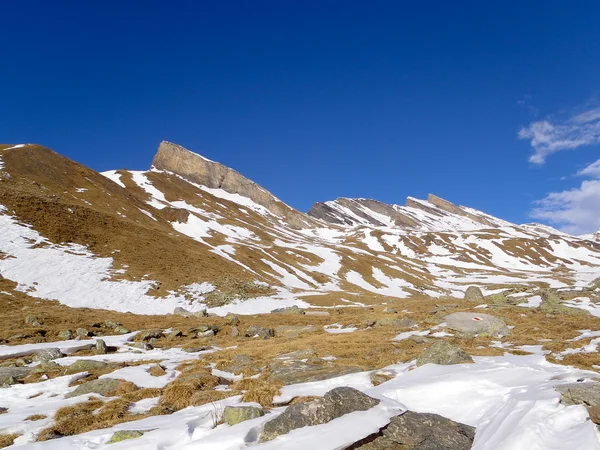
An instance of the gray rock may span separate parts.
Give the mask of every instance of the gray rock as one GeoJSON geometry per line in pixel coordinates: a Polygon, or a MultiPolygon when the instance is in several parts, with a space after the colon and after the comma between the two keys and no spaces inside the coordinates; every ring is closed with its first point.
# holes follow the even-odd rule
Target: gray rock
{"type": "Polygon", "coordinates": [[[510,331],[503,320],[494,316],[479,313],[467,312],[455,312],[444,317],[447,327],[451,329],[467,335],[507,336],[510,335],[510,331]]]}
{"type": "Polygon", "coordinates": [[[265,423],[260,434],[259,442],[266,442],[274,439],[279,436],[286,434],[295,429],[327,423],[334,419],[355,411],[365,411],[379,404],[379,400],[373,398],[353,388],[347,387],[338,387],[326,393],[324,397],[309,402],[299,403],[289,406],[281,415],[265,423]]]}
{"type": "Polygon", "coordinates": [[[101,339],[97,339],[95,343],[95,350],[97,354],[106,354],[108,351],[105,341],[101,339]]]}
{"type": "Polygon", "coordinates": [[[226,406],[223,412],[223,421],[228,424],[232,426],[245,421],[264,416],[264,411],[262,407],[246,406],[226,406]]]}
{"type": "Polygon", "coordinates": [[[273,328],[262,327],[253,325],[246,330],[245,337],[258,337],[262,339],[268,339],[274,337],[275,335],[273,328]]]}
{"type": "Polygon", "coordinates": [[[557,292],[551,289],[546,289],[541,291],[540,295],[542,300],[540,306],[540,311],[544,313],[553,315],[557,314],[578,315],[590,315],[589,311],[576,308],[572,308],[562,304],[562,301],[557,292]]]}
{"type": "Polygon", "coordinates": [[[35,366],[32,370],[32,373],[44,373],[62,370],[62,366],[52,361],[42,361],[39,365],[35,366]]]}
{"type": "Polygon", "coordinates": [[[162,331],[162,330],[153,329],[151,330],[146,330],[141,332],[139,336],[139,339],[143,341],[147,341],[151,339],[159,339],[163,337],[164,335],[162,331]]]}
{"type": "Polygon", "coordinates": [[[0,388],[5,388],[9,387],[18,383],[18,381],[14,376],[8,375],[0,375],[0,388]]]}
{"type": "Polygon", "coordinates": [[[0,407],[0,414],[4,414],[8,412],[8,408],[4,407],[0,407]]]}
{"type": "Polygon", "coordinates": [[[183,336],[183,332],[180,330],[173,330],[167,337],[168,340],[173,340],[179,337],[181,337],[183,336]]]}
{"type": "Polygon", "coordinates": [[[421,366],[430,363],[434,364],[447,365],[468,363],[472,363],[474,362],[470,355],[469,355],[457,346],[445,341],[438,341],[432,346],[424,350],[419,356],[417,360],[417,366],[421,366]]]}
{"type": "Polygon", "coordinates": [[[50,361],[56,359],[62,358],[64,356],[59,348],[49,348],[38,351],[34,356],[32,360],[37,362],[46,361],[50,361]]]}
{"type": "Polygon", "coordinates": [[[296,315],[304,315],[305,311],[297,306],[295,305],[293,306],[284,308],[280,308],[272,310],[271,313],[281,314],[296,315]]]}
{"type": "Polygon", "coordinates": [[[475,434],[475,428],[470,426],[459,423],[435,414],[408,411],[403,414],[392,418],[389,425],[383,431],[384,437],[395,443],[400,444],[403,450],[466,450],[471,449],[475,434]]]}
{"type": "Polygon", "coordinates": [[[387,307],[385,309],[384,307],[383,313],[388,314],[396,314],[397,312],[397,310],[393,308],[387,307]]]}
{"type": "Polygon", "coordinates": [[[182,307],[177,307],[173,310],[173,314],[176,315],[178,315],[184,317],[191,317],[194,315],[189,311],[187,310],[182,307]]]}
{"type": "Polygon", "coordinates": [[[122,430],[114,433],[110,439],[106,444],[112,444],[120,442],[126,440],[138,438],[142,436],[147,431],[133,430],[122,430]]]}
{"type": "Polygon", "coordinates": [[[557,386],[555,388],[561,395],[561,403],[568,405],[583,405],[591,407],[600,406],[600,383],[596,382],[583,382],[579,383],[570,383],[557,386]]]}
{"type": "Polygon", "coordinates": [[[207,350],[211,348],[206,346],[202,346],[200,347],[183,347],[181,350],[185,352],[191,353],[195,353],[207,350]]]}
{"type": "Polygon", "coordinates": [[[76,331],[77,336],[84,338],[89,336],[89,331],[85,328],[77,328],[76,331]]]}
{"type": "Polygon", "coordinates": [[[275,330],[275,335],[279,337],[290,338],[297,338],[301,334],[310,333],[314,333],[320,330],[314,325],[302,326],[280,325],[275,330]]]}
{"type": "Polygon", "coordinates": [[[215,332],[211,329],[208,330],[203,332],[198,333],[197,336],[199,338],[210,338],[215,336],[215,332]]]}
{"type": "Polygon", "coordinates": [[[193,317],[200,318],[204,317],[208,317],[208,312],[206,309],[202,309],[202,310],[195,312],[192,313],[193,317]]]}
{"type": "Polygon", "coordinates": [[[238,337],[240,333],[238,328],[237,327],[237,326],[232,327],[232,328],[230,332],[230,336],[233,337],[238,337]]]}
{"type": "Polygon", "coordinates": [[[377,320],[374,326],[377,327],[386,327],[405,328],[409,328],[417,324],[415,321],[407,317],[398,318],[392,317],[388,317],[390,318],[385,318],[377,320]]]}
{"type": "Polygon", "coordinates": [[[118,334],[122,334],[121,335],[130,333],[131,332],[128,328],[121,326],[116,326],[113,331],[118,334]]]}
{"type": "Polygon", "coordinates": [[[0,367],[0,385],[7,385],[14,384],[18,381],[28,376],[32,369],[28,367],[0,367]]]}
{"type": "Polygon", "coordinates": [[[225,316],[225,320],[227,324],[232,326],[236,326],[240,323],[240,319],[239,315],[230,313],[229,313],[225,316]]]}
{"type": "Polygon", "coordinates": [[[118,379],[104,378],[87,382],[80,385],[73,391],[64,396],[66,398],[70,398],[82,395],[93,393],[105,396],[112,396],[118,389],[123,381],[118,379]]]}
{"type": "Polygon", "coordinates": [[[101,361],[91,360],[87,360],[83,359],[77,361],[70,365],[66,369],[67,373],[74,373],[87,371],[100,370],[104,369],[108,367],[108,363],[101,361]]]}
{"type": "Polygon", "coordinates": [[[465,292],[464,299],[468,301],[481,302],[485,299],[482,292],[480,288],[476,286],[469,286],[465,292]]]}
{"type": "Polygon", "coordinates": [[[286,354],[274,359],[269,365],[270,373],[269,380],[283,383],[285,385],[295,384],[304,382],[321,381],[330,378],[363,371],[360,367],[346,366],[340,366],[316,357],[313,350],[307,349],[286,354]]]}
{"type": "Polygon", "coordinates": [[[73,339],[73,333],[69,330],[63,330],[58,333],[58,337],[63,340],[69,340],[73,339]]]}
{"type": "Polygon", "coordinates": [[[128,346],[136,348],[143,350],[151,350],[155,348],[150,344],[146,342],[133,342],[129,344],[128,345],[128,346]]]}
{"type": "Polygon", "coordinates": [[[25,323],[34,327],[39,327],[41,326],[43,322],[35,316],[33,315],[27,315],[25,319],[25,323]]]}
{"type": "Polygon", "coordinates": [[[104,321],[104,325],[105,327],[114,329],[121,326],[121,323],[108,319],[104,321]]]}

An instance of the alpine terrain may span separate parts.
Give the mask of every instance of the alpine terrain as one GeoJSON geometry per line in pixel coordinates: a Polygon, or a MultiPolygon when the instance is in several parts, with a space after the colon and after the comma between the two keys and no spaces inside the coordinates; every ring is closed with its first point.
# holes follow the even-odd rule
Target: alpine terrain
{"type": "Polygon", "coordinates": [[[236,171],[167,141],[161,143],[148,171],[116,170],[99,173],[34,143],[0,145],[0,437],[0,447],[40,449],[273,449],[436,450],[600,449],[600,373],[600,241],[597,235],[573,236],[539,223],[515,224],[431,194],[425,200],[409,197],[399,205],[363,198],[320,199],[304,214],[236,171]]]}

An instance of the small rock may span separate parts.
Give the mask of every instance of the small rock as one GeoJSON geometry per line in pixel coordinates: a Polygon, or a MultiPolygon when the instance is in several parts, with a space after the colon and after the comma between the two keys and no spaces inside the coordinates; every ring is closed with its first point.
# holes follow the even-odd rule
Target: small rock
{"type": "Polygon", "coordinates": [[[143,350],[151,350],[155,348],[150,344],[146,342],[133,342],[128,344],[131,347],[137,348],[143,350]]]}
{"type": "Polygon", "coordinates": [[[391,318],[385,318],[377,320],[374,326],[377,327],[386,327],[405,328],[409,328],[417,324],[415,321],[407,317],[399,318],[389,317],[391,318]]]}
{"type": "Polygon", "coordinates": [[[89,336],[89,332],[87,329],[83,328],[77,328],[76,331],[76,335],[82,338],[88,337],[89,336]]]}
{"type": "Polygon", "coordinates": [[[106,345],[105,341],[101,339],[97,339],[95,343],[95,352],[98,354],[106,354],[108,350],[106,345]]]}
{"type": "Polygon", "coordinates": [[[8,408],[4,407],[0,407],[0,414],[4,414],[8,412],[8,408]]]}
{"type": "Polygon", "coordinates": [[[271,313],[279,314],[298,315],[304,315],[305,311],[297,306],[295,305],[293,306],[284,308],[280,308],[272,310],[271,313]]]}
{"type": "Polygon", "coordinates": [[[575,405],[584,405],[592,407],[600,406],[600,383],[596,382],[582,382],[578,383],[569,383],[557,386],[555,388],[561,395],[561,403],[562,403],[568,406],[575,405]]]}
{"type": "Polygon", "coordinates": [[[185,352],[191,353],[195,353],[208,350],[211,348],[209,347],[203,346],[201,347],[183,347],[181,350],[185,352]]]}
{"type": "Polygon", "coordinates": [[[319,331],[319,330],[315,325],[301,326],[281,325],[283,326],[279,326],[275,329],[275,333],[278,337],[291,338],[297,338],[300,334],[309,333],[313,333],[319,331]]]}
{"type": "Polygon", "coordinates": [[[75,362],[66,368],[66,373],[74,373],[88,371],[100,370],[105,368],[109,365],[106,362],[93,360],[87,360],[83,359],[75,362]]]}
{"type": "Polygon", "coordinates": [[[42,361],[39,365],[35,366],[32,370],[32,373],[42,373],[51,372],[55,371],[62,370],[62,366],[52,361],[42,361]]]}
{"type": "Polygon", "coordinates": [[[104,321],[104,325],[106,328],[110,328],[114,329],[120,327],[122,323],[114,321],[108,319],[104,321]]]}
{"type": "Polygon", "coordinates": [[[63,340],[69,340],[73,339],[73,333],[69,330],[63,330],[58,333],[58,337],[63,340]]]}
{"type": "Polygon", "coordinates": [[[70,398],[92,393],[98,394],[107,397],[113,396],[118,390],[129,391],[129,392],[138,389],[133,383],[117,379],[107,378],[103,378],[84,383],[80,385],[73,391],[65,395],[65,398],[70,398]]]}
{"type": "Polygon", "coordinates": [[[179,330],[173,330],[167,337],[168,340],[173,340],[176,338],[181,337],[183,336],[183,332],[179,330]]]}
{"type": "Polygon", "coordinates": [[[202,309],[202,310],[192,313],[193,317],[199,318],[204,317],[208,317],[208,313],[206,309],[202,309]]]}
{"type": "Polygon", "coordinates": [[[396,314],[397,312],[398,311],[393,308],[387,307],[383,310],[383,313],[388,314],[396,314]]]}
{"type": "Polygon", "coordinates": [[[28,367],[0,367],[0,384],[3,387],[13,384],[24,378],[28,376],[32,369],[28,367]]]}
{"type": "Polygon", "coordinates": [[[465,292],[464,299],[468,301],[481,302],[484,300],[484,296],[480,288],[476,286],[469,286],[465,292]]]}
{"type": "Polygon", "coordinates": [[[128,328],[121,326],[116,326],[113,331],[118,334],[122,334],[121,335],[130,333],[131,332],[128,328]]]}
{"type": "Polygon", "coordinates": [[[228,424],[232,426],[245,421],[264,416],[264,411],[262,407],[246,406],[226,406],[223,412],[223,421],[228,424]]]}
{"type": "Polygon", "coordinates": [[[35,316],[33,315],[27,315],[25,319],[25,323],[32,326],[36,327],[40,327],[41,326],[43,322],[35,316]]]}
{"type": "Polygon", "coordinates": [[[146,330],[140,333],[139,338],[139,339],[143,341],[147,341],[151,339],[159,339],[163,337],[164,335],[162,331],[163,330],[152,329],[154,330],[146,330]]]}
{"type": "Polygon", "coordinates": [[[182,307],[177,307],[173,310],[173,314],[176,315],[178,315],[184,317],[192,317],[193,314],[189,311],[182,307]]]}
{"type": "Polygon", "coordinates": [[[233,337],[238,337],[240,333],[239,330],[235,325],[231,330],[230,332],[230,336],[233,337]]]}
{"type": "Polygon", "coordinates": [[[273,328],[269,328],[252,325],[246,330],[245,337],[258,337],[262,339],[268,339],[274,337],[275,335],[273,328]]]}
{"type": "Polygon", "coordinates": [[[417,366],[421,366],[428,363],[447,365],[467,363],[472,363],[474,362],[470,355],[469,355],[457,346],[445,341],[438,341],[432,346],[424,350],[419,356],[417,360],[417,366]]]}
{"type": "Polygon", "coordinates": [[[0,375],[0,388],[5,388],[9,387],[18,383],[18,380],[14,377],[10,375],[0,375]]]}
{"type": "Polygon", "coordinates": [[[112,444],[120,442],[126,440],[138,438],[142,436],[147,431],[131,430],[124,430],[115,432],[107,443],[108,444],[112,444]]]}
{"type": "Polygon", "coordinates": [[[211,329],[208,330],[203,332],[198,333],[197,336],[199,338],[210,338],[215,336],[215,332],[211,329]]]}
{"type": "Polygon", "coordinates": [[[229,313],[225,316],[225,320],[228,325],[232,326],[236,326],[240,323],[240,319],[239,315],[230,313],[229,313]]]}
{"type": "Polygon", "coordinates": [[[49,361],[60,358],[64,356],[59,348],[50,348],[44,349],[39,351],[34,355],[33,360],[38,362],[45,361],[49,361]]]}
{"type": "Polygon", "coordinates": [[[13,335],[8,338],[8,341],[12,341],[24,339],[28,337],[27,335],[23,334],[15,334],[17,335],[13,335]]]}

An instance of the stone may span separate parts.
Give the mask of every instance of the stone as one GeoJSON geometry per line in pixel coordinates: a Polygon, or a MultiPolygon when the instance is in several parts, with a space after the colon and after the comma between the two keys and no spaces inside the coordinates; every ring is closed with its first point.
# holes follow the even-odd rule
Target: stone
{"type": "Polygon", "coordinates": [[[5,388],[9,387],[18,383],[18,380],[14,377],[10,375],[0,375],[0,388],[5,388]]]}
{"type": "Polygon", "coordinates": [[[403,414],[392,418],[388,426],[383,429],[383,436],[393,442],[401,445],[402,450],[467,450],[471,449],[475,434],[475,428],[461,423],[456,422],[436,414],[408,411],[403,414]]]}
{"type": "Polygon", "coordinates": [[[131,347],[137,348],[143,350],[151,350],[155,348],[150,344],[146,342],[133,342],[128,344],[131,347]]]}
{"type": "Polygon", "coordinates": [[[237,354],[232,357],[230,361],[224,362],[222,369],[225,371],[230,372],[235,374],[239,374],[245,371],[259,372],[260,368],[250,356],[241,354],[237,354]]]}
{"type": "Polygon", "coordinates": [[[168,340],[173,340],[179,337],[181,337],[183,336],[183,332],[180,330],[173,330],[167,337],[168,340]]]}
{"type": "Polygon", "coordinates": [[[280,308],[272,310],[271,313],[279,314],[296,315],[304,315],[305,311],[297,306],[295,305],[293,306],[284,308],[280,308]]]}
{"type": "Polygon", "coordinates": [[[417,366],[421,366],[430,363],[434,364],[447,365],[468,363],[472,363],[474,362],[470,355],[469,355],[457,346],[445,341],[438,341],[432,346],[424,350],[419,356],[417,360],[417,366]]]}
{"type": "Polygon", "coordinates": [[[193,317],[200,318],[204,317],[208,317],[208,312],[206,309],[202,309],[202,310],[195,312],[192,313],[193,317]]]}
{"type": "Polygon", "coordinates": [[[176,315],[178,315],[184,317],[192,317],[193,314],[189,311],[185,309],[182,307],[177,307],[173,310],[173,314],[176,315]]]}
{"type": "Polygon", "coordinates": [[[130,391],[138,389],[133,383],[117,379],[107,378],[103,378],[83,383],[80,385],[73,391],[64,396],[66,398],[70,398],[92,393],[98,394],[107,397],[113,396],[118,390],[125,390],[130,391]]]}
{"type": "Polygon", "coordinates": [[[118,334],[122,334],[121,335],[130,333],[131,332],[128,328],[121,326],[116,326],[113,331],[118,334]]]}
{"type": "Polygon", "coordinates": [[[390,318],[385,318],[377,320],[374,326],[377,327],[386,327],[405,328],[409,328],[417,324],[415,321],[407,317],[398,318],[392,317],[388,317],[390,318]]]}
{"type": "Polygon", "coordinates": [[[18,340],[27,338],[29,336],[25,334],[18,334],[10,336],[7,340],[10,341],[18,340]]]}
{"type": "Polygon", "coordinates": [[[89,336],[89,331],[85,328],[77,328],[76,331],[76,335],[82,338],[85,338],[89,336]]]}
{"type": "Polygon", "coordinates": [[[32,370],[32,373],[43,373],[55,371],[62,370],[62,366],[52,361],[42,361],[39,365],[35,366],[32,370]]]}
{"type": "Polygon", "coordinates": [[[211,347],[203,346],[201,347],[183,347],[181,350],[185,352],[191,353],[195,353],[208,350],[211,347]]]}
{"type": "Polygon", "coordinates": [[[238,328],[237,326],[233,326],[230,332],[230,336],[233,337],[238,337],[240,333],[238,328]]]}
{"type": "Polygon", "coordinates": [[[210,338],[215,336],[215,332],[211,329],[208,330],[203,332],[198,333],[197,336],[199,338],[210,338]]]}
{"type": "Polygon", "coordinates": [[[557,314],[578,315],[590,315],[589,311],[577,308],[572,308],[562,304],[561,299],[555,291],[551,289],[545,289],[540,292],[541,299],[540,312],[553,315],[557,314]]]}
{"type": "Polygon", "coordinates": [[[254,325],[248,327],[245,334],[246,337],[257,337],[263,339],[268,339],[274,337],[275,335],[273,328],[262,327],[254,325]]]}
{"type": "Polygon", "coordinates": [[[229,313],[225,316],[225,320],[228,325],[232,326],[236,326],[240,323],[240,319],[239,315],[230,313],[229,313]]]}
{"type": "Polygon", "coordinates": [[[295,429],[327,423],[346,414],[357,411],[366,411],[378,405],[380,401],[369,396],[356,389],[349,387],[338,387],[326,393],[324,397],[316,399],[310,402],[297,403],[288,407],[282,414],[264,424],[260,434],[259,443],[270,441],[295,429]]]}
{"type": "Polygon", "coordinates": [[[109,319],[108,319],[104,321],[104,325],[105,327],[114,329],[121,326],[121,323],[119,322],[113,321],[109,319]]]}
{"type": "Polygon", "coordinates": [[[8,408],[4,407],[0,407],[0,414],[4,414],[8,412],[8,408]]]}
{"type": "Polygon", "coordinates": [[[275,335],[279,337],[290,338],[297,338],[301,334],[310,333],[314,333],[320,330],[314,325],[302,326],[280,325],[275,330],[275,335]]]}
{"type": "Polygon", "coordinates": [[[27,315],[25,319],[25,323],[34,327],[39,327],[41,326],[43,322],[35,316],[33,315],[27,315]]]}
{"type": "Polygon", "coordinates": [[[264,416],[264,411],[262,407],[246,406],[225,406],[223,413],[223,421],[231,426],[235,425],[242,422],[264,416]]]}
{"type": "Polygon", "coordinates": [[[79,372],[88,371],[100,370],[105,369],[108,365],[108,363],[101,361],[81,359],[68,366],[65,371],[68,373],[75,373],[79,372]]]}
{"type": "Polygon", "coordinates": [[[108,351],[107,346],[104,340],[100,339],[97,339],[95,343],[95,352],[98,354],[106,354],[108,351]]]}
{"type": "Polygon", "coordinates": [[[468,336],[482,335],[498,337],[510,335],[510,331],[503,320],[492,315],[470,312],[455,312],[444,317],[447,327],[468,336]]]}
{"type": "Polygon", "coordinates": [[[596,382],[581,382],[577,383],[569,383],[556,386],[555,390],[561,394],[561,403],[562,403],[568,406],[575,405],[583,405],[591,407],[600,406],[600,383],[596,382]]]}
{"type": "Polygon", "coordinates": [[[139,336],[139,340],[143,341],[147,341],[151,339],[159,339],[163,337],[164,335],[162,331],[162,330],[153,329],[151,330],[146,330],[141,332],[139,336]]]}
{"type": "Polygon", "coordinates": [[[394,375],[390,373],[386,372],[371,372],[370,377],[371,383],[375,386],[377,386],[386,382],[389,381],[394,378],[394,375]]]}
{"type": "Polygon", "coordinates": [[[106,444],[112,444],[120,442],[126,440],[138,438],[142,436],[146,431],[132,430],[122,430],[114,433],[110,439],[106,444]]]}
{"type": "Polygon", "coordinates": [[[396,314],[397,312],[398,311],[393,308],[387,307],[383,310],[384,315],[385,314],[396,314]]]}
{"type": "Polygon", "coordinates": [[[464,299],[468,301],[481,302],[485,301],[484,300],[484,296],[480,288],[476,286],[469,286],[465,292],[464,299]]]}
{"type": "Polygon", "coordinates": [[[269,380],[288,385],[305,382],[320,381],[327,379],[352,373],[361,372],[362,368],[350,366],[341,366],[330,363],[322,359],[316,358],[313,350],[309,349],[305,350],[301,350],[276,357],[269,365],[270,373],[269,380]]]}
{"type": "Polygon", "coordinates": [[[36,352],[32,360],[38,362],[45,361],[50,361],[56,359],[62,358],[64,356],[59,348],[47,348],[36,352]]]}
{"type": "Polygon", "coordinates": [[[0,367],[0,384],[3,388],[9,385],[16,384],[20,380],[28,376],[32,369],[28,367],[0,367]]]}
{"type": "Polygon", "coordinates": [[[69,340],[73,339],[73,333],[69,330],[63,330],[58,333],[58,337],[63,340],[69,340]]]}

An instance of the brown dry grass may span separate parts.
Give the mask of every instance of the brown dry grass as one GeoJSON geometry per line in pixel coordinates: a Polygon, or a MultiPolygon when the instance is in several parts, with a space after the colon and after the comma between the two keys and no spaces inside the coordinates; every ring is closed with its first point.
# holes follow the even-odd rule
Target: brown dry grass
{"type": "Polygon", "coordinates": [[[147,370],[149,374],[155,377],[159,377],[165,375],[166,373],[165,369],[161,366],[158,364],[153,366],[147,370]]]}
{"type": "Polygon", "coordinates": [[[258,403],[265,408],[271,408],[273,405],[273,397],[280,394],[280,389],[283,385],[279,383],[268,381],[265,376],[257,379],[244,379],[240,381],[233,386],[235,392],[240,392],[244,391],[242,399],[245,402],[253,402],[258,403]]]}
{"type": "Polygon", "coordinates": [[[0,434],[0,448],[4,448],[12,445],[15,439],[21,435],[19,434],[0,434]]]}
{"type": "Polygon", "coordinates": [[[25,420],[33,421],[42,420],[48,417],[45,415],[39,414],[35,414],[26,418],[25,420]]]}

